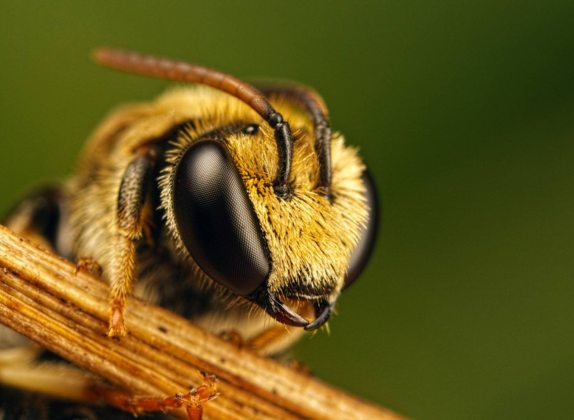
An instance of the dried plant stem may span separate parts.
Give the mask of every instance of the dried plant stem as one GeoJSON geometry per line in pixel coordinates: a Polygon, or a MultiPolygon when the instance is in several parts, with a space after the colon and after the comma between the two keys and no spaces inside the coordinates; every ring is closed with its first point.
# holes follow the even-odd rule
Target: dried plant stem
{"type": "Polygon", "coordinates": [[[39,248],[0,225],[0,321],[20,333],[77,365],[136,395],[155,396],[170,396],[187,390],[190,385],[199,386],[202,379],[197,369],[217,376],[220,397],[204,405],[205,415],[210,418],[361,418],[400,419],[398,415],[360,400],[306,375],[232,344],[204,331],[170,312],[136,299],[130,299],[126,316],[129,334],[118,341],[106,337],[108,314],[108,285],[82,272],[76,273],[76,267],[72,263],[39,248]]]}

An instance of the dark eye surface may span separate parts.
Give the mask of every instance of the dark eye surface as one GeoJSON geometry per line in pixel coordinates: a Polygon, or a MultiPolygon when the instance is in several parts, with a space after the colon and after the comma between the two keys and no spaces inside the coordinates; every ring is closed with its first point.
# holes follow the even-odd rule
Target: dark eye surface
{"type": "Polygon", "coordinates": [[[362,179],[366,187],[366,193],[367,203],[370,209],[367,224],[363,229],[357,246],[351,256],[344,288],[349,286],[358,278],[370,259],[376,240],[379,221],[379,203],[375,184],[368,170],[363,173],[362,179]]]}
{"type": "Polygon", "coordinates": [[[176,168],[175,181],[173,188],[173,202],[176,224],[180,235],[189,253],[206,274],[235,293],[244,296],[249,294],[265,281],[271,269],[271,263],[265,240],[243,183],[232,159],[221,142],[216,140],[201,140],[186,150],[176,168]]]}

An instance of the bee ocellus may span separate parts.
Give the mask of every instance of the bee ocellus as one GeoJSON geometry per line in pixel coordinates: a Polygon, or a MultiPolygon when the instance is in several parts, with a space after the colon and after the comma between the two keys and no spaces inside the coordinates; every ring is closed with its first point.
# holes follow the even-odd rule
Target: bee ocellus
{"type": "MultiPolygon", "coordinates": [[[[93,261],[101,268],[101,275],[111,286],[109,336],[122,336],[131,326],[123,324],[127,298],[131,293],[168,308],[212,332],[235,331],[262,354],[275,354],[285,349],[306,331],[316,330],[328,322],[340,293],[358,278],[371,253],[377,230],[377,201],[374,183],[355,149],[345,145],[343,136],[330,130],[327,109],[321,97],[310,88],[290,83],[251,85],[225,74],[192,64],[102,48],[95,53],[96,62],[126,72],[194,84],[172,89],[152,102],[125,106],[112,113],[94,132],[81,155],[74,175],[64,184],[46,189],[23,200],[5,220],[8,226],[51,247],[57,253],[72,260],[93,261]]],[[[7,333],[3,348],[27,345],[25,340],[7,333]]]]}

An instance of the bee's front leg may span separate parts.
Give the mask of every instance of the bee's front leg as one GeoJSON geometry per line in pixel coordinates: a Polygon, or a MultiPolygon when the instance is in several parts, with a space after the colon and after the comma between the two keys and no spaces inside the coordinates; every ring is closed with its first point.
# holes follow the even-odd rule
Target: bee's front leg
{"type": "Polygon", "coordinates": [[[127,335],[124,323],[124,315],[126,300],[131,292],[135,273],[136,255],[135,241],[141,237],[144,229],[143,211],[151,184],[151,176],[154,163],[153,153],[147,152],[141,153],[130,162],[123,176],[119,190],[116,217],[116,231],[111,272],[111,311],[108,335],[111,337],[127,335]]]}

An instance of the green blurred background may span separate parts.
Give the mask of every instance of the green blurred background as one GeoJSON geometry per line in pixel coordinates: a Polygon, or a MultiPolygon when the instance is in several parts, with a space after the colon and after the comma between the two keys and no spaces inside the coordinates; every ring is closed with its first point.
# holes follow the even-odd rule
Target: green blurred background
{"type": "Polygon", "coordinates": [[[241,77],[269,77],[298,80],[322,92],[332,111],[332,125],[359,147],[377,179],[383,199],[384,221],[376,254],[364,277],[342,298],[329,335],[321,332],[299,344],[295,353],[321,377],[363,397],[419,419],[568,418],[574,409],[574,263],[573,246],[574,224],[574,4],[571,0],[537,1],[301,1],[145,2],[1,1],[0,8],[0,139],[0,210],[4,210],[30,187],[67,177],[87,135],[111,108],[123,102],[153,98],[169,84],[120,74],[93,66],[89,59],[90,49],[103,44],[182,58],[224,70],[241,77]]]}

